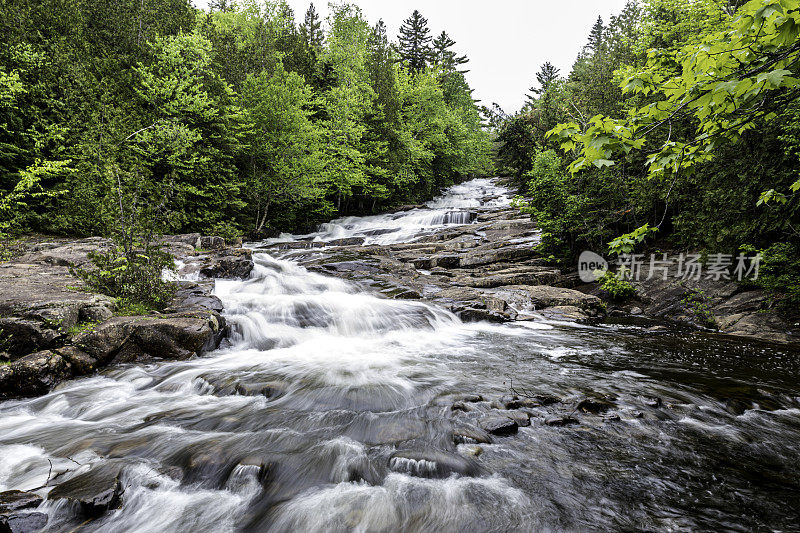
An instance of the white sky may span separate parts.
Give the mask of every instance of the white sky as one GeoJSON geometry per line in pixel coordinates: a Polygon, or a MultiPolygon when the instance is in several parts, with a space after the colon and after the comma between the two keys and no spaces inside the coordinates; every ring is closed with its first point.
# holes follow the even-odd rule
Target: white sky
{"type": "MultiPolygon", "coordinates": [[[[456,43],[455,52],[467,55],[469,59],[467,79],[475,91],[474,96],[488,106],[497,101],[506,112],[516,112],[523,105],[528,88],[535,84],[535,73],[545,61],[549,61],[561,70],[562,75],[568,74],[577,55],[586,42],[589,32],[597,17],[602,16],[605,22],[624,7],[626,0],[438,0],[418,1],[354,0],[372,24],[382,17],[394,41],[402,23],[416,8],[428,19],[433,37],[445,30],[456,43]]],[[[302,21],[310,0],[286,0],[294,10],[296,21],[302,21]]],[[[328,14],[327,0],[316,0],[314,4],[323,20],[328,14]]],[[[205,7],[208,0],[192,0],[197,7],[205,7]]]]}

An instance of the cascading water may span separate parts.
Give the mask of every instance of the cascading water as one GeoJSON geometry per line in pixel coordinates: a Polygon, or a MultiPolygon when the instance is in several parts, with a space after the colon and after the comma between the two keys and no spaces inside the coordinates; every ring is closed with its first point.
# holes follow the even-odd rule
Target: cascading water
{"type": "Polygon", "coordinates": [[[398,213],[385,214],[365,217],[346,217],[322,225],[318,232],[299,236],[284,234],[277,238],[265,240],[266,244],[298,241],[317,241],[328,242],[333,240],[359,237],[364,239],[364,244],[388,244],[405,242],[444,225],[468,224],[474,220],[474,208],[506,207],[510,202],[508,191],[487,179],[479,179],[452,187],[443,195],[429,202],[425,206],[398,213]]]}
{"type": "MultiPolygon", "coordinates": [[[[65,500],[46,501],[39,510],[49,514],[48,531],[341,531],[743,530],[795,528],[800,504],[800,392],[796,354],[754,344],[683,333],[653,335],[636,328],[558,324],[541,321],[502,325],[466,324],[447,311],[419,302],[384,299],[344,281],[311,272],[292,262],[257,253],[255,270],[247,281],[218,281],[216,289],[233,329],[230,337],[219,351],[189,361],[120,366],[93,377],[67,382],[45,397],[0,403],[0,489],[33,489],[104,467],[121,473],[123,507],[88,522],[65,500]],[[568,404],[590,394],[613,399],[621,421],[588,418],[574,428],[533,425],[487,445],[474,411],[455,409],[460,394],[497,398],[508,393],[512,378],[514,387],[544,398],[559,398],[568,404]],[[661,397],[664,409],[643,408],[642,397],[661,397]]],[[[484,180],[458,186],[417,212],[339,221],[310,238],[325,239],[367,234],[370,228],[398,230],[377,235],[374,242],[399,242],[435,230],[424,224],[449,222],[446,213],[487,205],[507,205],[506,191],[484,180]]]]}

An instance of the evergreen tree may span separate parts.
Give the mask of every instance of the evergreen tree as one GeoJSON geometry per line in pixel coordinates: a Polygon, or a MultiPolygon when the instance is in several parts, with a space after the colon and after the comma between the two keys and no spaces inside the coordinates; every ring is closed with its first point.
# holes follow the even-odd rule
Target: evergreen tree
{"type": "Polygon", "coordinates": [[[533,102],[538,97],[545,93],[550,85],[559,78],[560,70],[549,62],[546,62],[541,66],[539,71],[536,75],[536,79],[538,83],[538,87],[534,86],[529,89],[536,96],[526,95],[529,101],[533,102]]]}
{"type": "Polygon", "coordinates": [[[588,41],[584,48],[584,54],[593,55],[600,51],[603,43],[605,27],[602,19],[599,15],[590,32],[588,41]]]}
{"type": "Polygon", "coordinates": [[[321,22],[313,4],[311,3],[305,15],[304,23],[300,25],[300,34],[307,45],[312,48],[318,49],[322,47],[324,40],[324,35],[321,26],[321,22]]]}
{"type": "Polygon", "coordinates": [[[448,72],[453,72],[457,71],[463,74],[469,71],[457,70],[459,66],[468,63],[469,59],[465,56],[459,56],[451,49],[455,46],[456,42],[450,38],[444,30],[433,42],[433,60],[441,66],[448,72]]]}
{"type": "Polygon", "coordinates": [[[400,29],[399,42],[399,51],[402,59],[409,71],[413,74],[417,74],[423,71],[427,66],[432,57],[430,29],[428,27],[428,23],[427,19],[423,17],[419,11],[415,10],[409,18],[405,20],[400,29]]]}

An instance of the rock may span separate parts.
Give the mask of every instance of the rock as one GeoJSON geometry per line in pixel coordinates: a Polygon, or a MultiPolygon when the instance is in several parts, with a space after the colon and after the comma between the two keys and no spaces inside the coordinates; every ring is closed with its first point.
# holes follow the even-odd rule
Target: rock
{"type": "Polygon", "coordinates": [[[605,399],[593,398],[586,398],[579,402],[576,409],[585,413],[597,415],[605,412],[614,407],[615,407],[615,404],[605,399]]]}
{"type": "Polygon", "coordinates": [[[0,366],[0,398],[21,397],[27,397],[45,394],[56,384],[72,375],[71,366],[63,357],[50,351],[42,351],[24,357],[7,365],[0,366]]]}
{"type": "Polygon", "coordinates": [[[18,513],[11,513],[7,515],[0,516],[0,533],[32,533],[41,531],[48,524],[48,515],[40,512],[22,512],[18,513]]]}
{"type": "Polygon", "coordinates": [[[491,443],[492,439],[488,432],[478,428],[470,426],[465,426],[454,430],[452,436],[452,440],[454,444],[472,444],[476,443],[487,444],[491,443]]]}
{"type": "Polygon", "coordinates": [[[459,402],[461,401],[457,402],[454,402],[451,407],[452,412],[453,411],[460,411],[467,412],[472,410],[472,407],[468,406],[465,402],[459,402]]]}
{"type": "Polygon", "coordinates": [[[506,413],[505,412],[505,416],[511,419],[518,424],[519,427],[527,427],[531,425],[530,418],[530,414],[520,411],[510,411],[506,413]]]}
{"type": "Polygon", "coordinates": [[[467,394],[458,394],[453,396],[452,398],[454,401],[470,403],[475,403],[479,402],[484,401],[483,395],[475,394],[471,394],[465,393],[467,394]]]}
{"type": "Polygon", "coordinates": [[[225,250],[225,255],[211,256],[205,260],[200,270],[200,274],[208,278],[247,279],[254,267],[252,257],[252,253],[248,250],[240,249],[238,250],[225,250]]]}
{"type": "Polygon", "coordinates": [[[213,313],[199,313],[194,316],[184,315],[167,315],[156,317],[117,317],[77,336],[73,341],[75,346],[101,363],[114,362],[133,362],[155,358],[182,360],[215,348],[222,336],[220,317],[213,313]]]}
{"type": "Polygon", "coordinates": [[[556,306],[547,308],[541,311],[542,317],[559,320],[577,321],[589,319],[589,316],[581,309],[574,306],[556,306]]]}
{"type": "Polygon", "coordinates": [[[335,239],[324,243],[329,246],[358,246],[362,245],[365,241],[365,237],[348,237],[350,238],[335,239]]]}
{"type": "Polygon", "coordinates": [[[122,468],[121,463],[113,461],[95,467],[87,472],[77,475],[58,485],[47,495],[48,500],[64,499],[79,504],[82,512],[87,518],[97,518],[109,510],[118,508],[121,504],[122,489],[120,479],[122,468]]]}
{"type": "Polygon", "coordinates": [[[393,453],[389,460],[389,467],[392,471],[404,473],[419,477],[432,478],[445,478],[453,474],[465,476],[474,476],[480,473],[480,469],[474,461],[459,455],[450,454],[434,450],[419,451],[415,450],[406,450],[393,453]]]}
{"type": "Polygon", "coordinates": [[[466,453],[471,456],[477,457],[483,454],[484,450],[481,446],[475,445],[468,445],[463,448],[466,453]]]}
{"type": "Polygon", "coordinates": [[[0,514],[7,514],[13,511],[37,507],[43,501],[42,497],[34,493],[16,490],[11,490],[0,492],[0,514]]]}
{"type": "Polygon", "coordinates": [[[73,346],[66,346],[53,351],[68,361],[71,366],[73,374],[77,376],[91,374],[97,369],[97,360],[93,357],[79,349],[73,346]]]}
{"type": "Polygon", "coordinates": [[[496,416],[498,417],[491,417],[481,422],[481,427],[489,433],[494,435],[501,436],[516,434],[520,425],[516,421],[506,417],[496,416]]]}
{"type": "Polygon", "coordinates": [[[175,296],[169,307],[163,312],[170,313],[190,312],[199,310],[203,310],[220,313],[224,310],[224,306],[219,298],[210,293],[213,287],[208,287],[195,283],[183,283],[176,292],[175,296]]]}
{"type": "Polygon", "coordinates": [[[46,349],[53,346],[62,334],[56,329],[60,326],[54,323],[50,324],[41,321],[14,317],[0,319],[0,334],[3,340],[3,345],[11,360],[19,358],[36,350],[46,349]]]}
{"type": "Polygon", "coordinates": [[[556,427],[561,427],[580,423],[576,419],[568,416],[564,416],[562,417],[552,417],[545,420],[545,425],[556,427]]]}
{"type": "Polygon", "coordinates": [[[200,239],[200,248],[207,250],[220,250],[226,248],[226,243],[224,238],[217,236],[202,236],[200,239]]]}
{"type": "Polygon", "coordinates": [[[174,235],[167,235],[163,236],[162,241],[166,243],[176,242],[186,244],[194,248],[201,248],[201,235],[198,233],[190,233],[192,234],[174,235]]]}
{"type": "Polygon", "coordinates": [[[630,311],[630,314],[633,315],[641,315],[643,312],[641,308],[639,307],[632,307],[630,311]]]}
{"type": "Polygon", "coordinates": [[[657,397],[644,396],[642,398],[645,405],[652,408],[658,408],[662,406],[662,402],[661,398],[657,397]]]}
{"type": "Polygon", "coordinates": [[[236,393],[243,396],[263,396],[269,398],[274,398],[283,395],[287,389],[287,385],[281,382],[271,381],[272,382],[252,383],[237,383],[235,387],[236,393]]]}
{"type": "Polygon", "coordinates": [[[585,294],[576,290],[542,285],[541,286],[521,287],[513,287],[523,290],[530,300],[531,304],[538,308],[542,308],[560,306],[565,306],[576,307],[583,310],[598,310],[602,308],[602,301],[596,296],[585,294]]]}

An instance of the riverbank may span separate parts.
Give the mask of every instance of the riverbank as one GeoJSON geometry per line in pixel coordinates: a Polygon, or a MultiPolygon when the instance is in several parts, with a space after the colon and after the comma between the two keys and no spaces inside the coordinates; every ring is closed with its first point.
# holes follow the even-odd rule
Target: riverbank
{"type": "Polygon", "coordinates": [[[0,398],[35,396],[46,393],[63,380],[92,374],[106,366],[119,363],[140,363],[155,359],[182,360],[215,349],[227,332],[222,303],[213,294],[214,278],[247,276],[254,265],[249,250],[228,247],[222,239],[193,234],[164,237],[165,249],[175,256],[185,276],[196,281],[179,281],[175,298],[163,312],[142,316],[126,316],[124,309],[117,309],[113,299],[93,292],[70,271],[72,267],[86,267],[89,263],[88,254],[112,246],[110,241],[98,238],[78,240],[56,239],[31,241],[25,244],[17,258],[0,265],[0,330],[2,337],[0,352],[0,398]]]}

